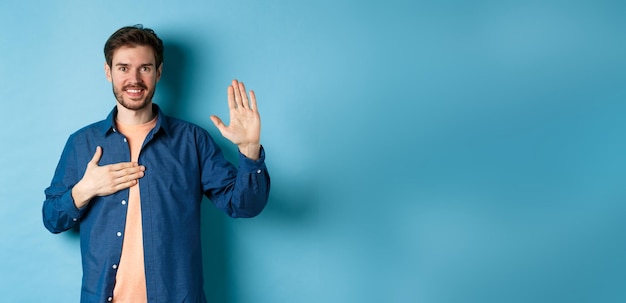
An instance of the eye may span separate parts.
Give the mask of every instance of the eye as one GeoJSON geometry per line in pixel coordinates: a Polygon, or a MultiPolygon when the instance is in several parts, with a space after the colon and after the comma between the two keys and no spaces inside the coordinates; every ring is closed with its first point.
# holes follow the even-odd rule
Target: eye
{"type": "Polygon", "coordinates": [[[123,66],[121,66],[120,65],[119,70],[123,72],[127,71],[127,67],[123,66]]]}
{"type": "Polygon", "coordinates": [[[149,72],[150,71],[150,67],[149,66],[146,66],[142,67],[141,71],[145,72],[149,72]]]}

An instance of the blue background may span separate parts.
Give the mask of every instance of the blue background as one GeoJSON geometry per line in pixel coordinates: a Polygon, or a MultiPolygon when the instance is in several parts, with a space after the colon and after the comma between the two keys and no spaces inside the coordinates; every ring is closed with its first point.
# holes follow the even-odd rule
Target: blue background
{"type": "Polygon", "coordinates": [[[139,23],[154,29],[166,43],[164,73],[154,98],[168,113],[208,128],[232,160],[236,150],[220,136],[209,120],[211,113],[227,118],[226,86],[236,77],[256,91],[263,122],[262,138],[273,183],[270,204],[258,218],[232,221],[205,202],[203,229],[205,288],[210,301],[221,302],[626,302],[626,245],[625,132],[626,4],[621,1],[364,1],[348,0],[296,1],[6,1],[0,2],[0,216],[0,302],[78,302],[81,274],[78,238],[72,232],[53,236],[44,229],[40,213],[44,196],[67,136],[80,127],[104,118],[116,103],[104,74],[103,42],[119,27],[139,23]]]}

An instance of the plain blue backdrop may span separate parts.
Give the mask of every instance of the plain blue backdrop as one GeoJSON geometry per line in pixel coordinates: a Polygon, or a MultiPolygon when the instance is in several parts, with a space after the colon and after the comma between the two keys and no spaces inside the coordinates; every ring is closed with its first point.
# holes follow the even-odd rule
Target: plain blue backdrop
{"type": "Polygon", "coordinates": [[[353,0],[275,1],[16,1],[0,1],[0,207],[0,302],[78,302],[81,276],[78,238],[72,232],[53,236],[44,229],[40,216],[44,194],[68,135],[81,127],[104,118],[116,103],[104,74],[103,42],[119,27],[140,23],[155,30],[166,43],[164,73],[154,100],[169,113],[207,128],[232,160],[237,150],[221,137],[208,118],[212,113],[227,118],[226,87],[236,77],[256,91],[263,124],[262,138],[273,183],[270,204],[260,216],[249,220],[228,218],[205,201],[203,229],[205,288],[211,302],[237,303],[258,302],[626,302],[626,240],[625,134],[626,6],[623,1],[359,1],[353,0]]]}

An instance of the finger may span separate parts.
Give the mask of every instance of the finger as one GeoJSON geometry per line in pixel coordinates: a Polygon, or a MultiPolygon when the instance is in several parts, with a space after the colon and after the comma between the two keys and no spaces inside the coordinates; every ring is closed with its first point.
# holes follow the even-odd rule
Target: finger
{"type": "Polygon", "coordinates": [[[138,181],[137,179],[134,179],[132,180],[118,184],[112,188],[114,188],[114,191],[112,192],[117,192],[121,190],[126,189],[135,185],[139,182],[138,181]]]}
{"type": "Polygon", "coordinates": [[[131,173],[130,173],[118,179],[119,183],[123,183],[135,180],[142,178],[145,174],[144,171],[139,171],[131,173]]]}
{"type": "Polygon", "coordinates": [[[220,128],[225,126],[223,122],[219,117],[215,115],[211,115],[210,118],[212,122],[213,122],[216,127],[220,128]]]}
{"type": "Polygon", "coordinates": [[[228,106],[230,110],[234,109],[238,108],[237,107],[234,94],[234,90],[232,86],[228,86],[227,90],[228,98],[228,106]]]}
{"type": "Polygon", "coordinates": [[[109,176],[114,183],[118,183],[128,181],[128,176],[142,172],[146,171],[145,170],[142,166],[135,166],[137,167],[126,168],[121,170],[115,171],[109,171],[109,176]]]}
{"type": "Polygon", "coordinates": [[[116,173],[118,177],[121,176],[126,176],[136,174],[145,171],[145,167],[143,166],[136,166],[132,167],[126,168],[117,172],[116,173]]]}
{"type": "Polygon", "coordinates": [[[132,186],[132,183],[134,183],[134,181],[137,181],[145,175],[143,171],[138,172],[122,176],[113,180],[113,187],[117,189],[120,185],[123,187],[129,185],[127,186],[132,186]]]}
{"type": "Polygon", "coordinates": [[[241,96],[241,94],[239,90],[239,85],[237,80],[235,78],[232,82],[232,86],[234,94],[234,99],[237,107],[241,107],[243,106],[241,96]]]}
{"type": "Polygon", "coordinates": [[[109,171],[114,172],[122,172],[126,169],[136,167],[134,168],[139,168],[139,167],[138,163],[134,162],[120,162],[122,163],[117,163],[108,165],[109,171]]]}
{"type": "Polygon", "coordinates": [[[89,163],[93,165],[99,166],[98,165],[100,164],[98,164],[101,158],[102,154],[102,148],[99,146],[97,146],[96,150],[92,158],[89,163]]]}
{"type": "Polygon", "coordinates": [[[257,103],[255,94],[253,90],[250,90],[250,109],[253,111],[257,111],[257,103]]]}
{"type": "Polygon", "coordinates": [[[225,125],[220,118],[214,115],[213,115],[209,117],[213,123],[218,129],[222,134],[223,132],[226,127],[225,125]]]}
{"type": "Polygon", "coordinates": [[[245,86],[243,82],[239,82],[238,88],[241,96],[241,101],[243,108],[250,108],[249,103],[247,95],[245,88],[245,86]]]}

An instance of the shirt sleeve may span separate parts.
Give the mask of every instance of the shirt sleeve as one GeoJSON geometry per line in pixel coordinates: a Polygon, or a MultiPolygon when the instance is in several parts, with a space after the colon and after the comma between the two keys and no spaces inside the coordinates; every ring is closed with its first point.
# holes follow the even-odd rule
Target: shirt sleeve
{"type": "Polygon", "coordinates": [[[233,201],[236,202],[239,210],[236,216],[243,217],[252,217],[257,215],[263,210],[267,203],[269,197],[270,183],[270,179],[265,162],[265,152],[263,147],[261,147],[260,156],[259,160],[251,160],[239,152],[239,168],[237,174],[233,201]]]}
{"type": "Polygon", "coordinates": [[[269,195],[270,185],[270,177],[265,162],[265,152],[263,147],[261,147],[260,156],[258,160],[251,160],[239,152],[239,167],[235,168],[232,164],[225,160],[219,148],[209,136],[204,147],[206,154],[202,163],[202,180],[204,193],[217,207],[225,212],[230,216],[234,218],[248,218],[256,216],[263,210],[267,203],[269,195]]]}
{"type": "Polygon", "coordinates": [[[46,200],[44,201],[42,211],[44,225],[51,233],[59,233],[73,227],[79,222],[80,212],[76,207],[71,192],[72,188],[78,181],[80,177],[77,171],[77,162],[76,153],[72,143],[73,136],[69,138],[66,144],[54,174],[51,184],[45,191],[46,200]]]}

